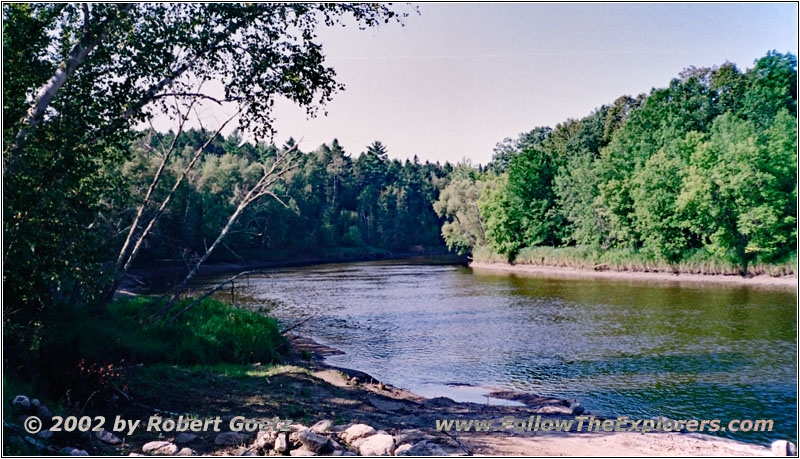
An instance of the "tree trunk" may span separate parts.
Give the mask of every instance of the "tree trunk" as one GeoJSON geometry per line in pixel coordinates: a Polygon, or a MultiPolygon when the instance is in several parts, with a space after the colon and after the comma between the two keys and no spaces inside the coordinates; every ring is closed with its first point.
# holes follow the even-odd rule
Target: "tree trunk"
{"type": "MultiPolygon", "coordinates": [[[[110,21],[115,20],[131,10],[134,4],[125,4],[119,10],[119,14],[112,18],[108,18],[87,30],[76,45],[72,49],[67,59],[58,66],[54,74],[38,91],[25,117],[21,122],[21,126],[15,138],[14,150],[20,150],[24,145],[31,129],[36,127],[43,117],[45,112],[60,89],[86,59],[91,52],[106,38],[106,29],[110,21]]],[[[7,169],[7,173],[14,173],[17,164],[12,162],[7,169]]],[[[90,18],[86,17],[84,21],[88,24],[90,18]]]]}

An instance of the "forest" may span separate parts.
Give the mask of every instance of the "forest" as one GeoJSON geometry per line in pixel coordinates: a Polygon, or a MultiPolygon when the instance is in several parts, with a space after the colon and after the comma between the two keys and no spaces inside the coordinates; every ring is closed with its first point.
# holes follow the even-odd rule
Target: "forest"
{"type": "Polygon", "coordinates": [[[653,270],[723,274],[792,273],[796,264],[797,220],[797,65],[796,56],[771,51],[744,72],[728,62],[712,68],[688,68],[662,88],[635,97],[623,96],[580,119],[571,119],[552,127],[539,127],[498,144],[492,161],[483,171],[458,167],[434,207],[447,221],[441,230],[450,249],[474,252],[475,259],[608,269],[653,270]]]}
{"type": "Polygon", "coordinates": [[[316,28],[341,25],[361,29],[402,24],[406,15],[390,4],[309,3],[3,4],[3,285],[4,399],[25,392],[74,413],[120,399],[129,370],[140,365],[239,365],[242,372],[284,360],[288,347],[279,323],[263,311],[249,311],[209,299],[185,298],[182,293],[201,268],[220,262],[246,264],[330,254],[401,255],[451,251],[469,254],[475,260],[611,269],[778,275],[795,272],[797,233],[797,63],[794,55],[769,52],[746,71],[726,62],[714,68],[688,68],[665,86],[637,96],[623,96],[585,116],[499,142],[489,165],[431,163],[377,141],[347,152],[335,138],[320,146],[274,140],[275,99],[286,99],[314,116],[344,88],[326,59],[316,28]],[[180,266],[188,274],[162,297],[126,297],[121,287],[135,270],[156,272],[162,266],[180,266]],[[224,122],[204,120],[199,111],[220,109],[224,122]],[[155,129],[153,119],[169,119],[171,129],[155,129]],[[218,94],[207,90],[213,81],[224,87],[218,94]]]}
{"type": "MultiPolygon", "coordinates": [[[[452,166],[419,162],[417,158],[403,162],[389,159],[387,147],[377,140],[359,155],[349,155],[336,139],[310,152],[300,151],[290,170],[275,187],[276,199],[264,199],[256,202],[239,217],[235,229],[228,234],[214,260],[237,261],[255,261],[315,252],[330,248],[368,248],[404,252],[419,246],[418,250],[444,248],[440,232],[440,221],[432,207],[440,188],[446,181],[452,166]]],[[[216,136],[209,145],[190,179],[182,185],[139,256],[140,266],[156,266],[161,261],[175,261],[182,265],[203,251],[224,224],[235,203],[237,190],[253,181],[260,169],[258,165],[297,145],[292,138],[279,149],[273,144],[245,142],[235,130],[228,137],[216,136]]],[[[156,151],[159,144],[169,144],[176,140],[176,151],[180,152],[170,166],[168,182],[172,182],[210,135],[197,130],[189,130],[175,139],[175,133],[142,132],[131,145],[131,158],[122,165],[118,173],[129,180],[130,194],[135,202],[158,166],[156,151]]]]}

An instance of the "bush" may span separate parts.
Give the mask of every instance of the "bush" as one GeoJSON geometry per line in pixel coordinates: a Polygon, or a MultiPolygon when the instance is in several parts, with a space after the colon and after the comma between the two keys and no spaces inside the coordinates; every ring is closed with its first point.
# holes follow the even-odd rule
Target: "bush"
{"type": "Polygon", "coordinates": [[[347,232],[342,238],[342,244],[346,246],[353,247],[359,246],[363,244],[362,237],[360,231],[356,225],[354,225],[349,228],[347,232]]]}
{"type": "MultiPolygon", "coordinates": [[[[150,298],[136,297],[119,299],[112,303],[103,317],[90,316],[83,310],[61,310],[59,321],[46,320],[42,323],[59,324],[43,331],[38,358],[41,374],[53,385],[54,396],[59,397],[69,391],[73,400],[85,399],[95,391],[101,390],[119,375],[118,370],[139,363],[195,364],[244,363],[260,362],[265,364],[280,361],[280,352],[285,343],[275,319],[250,311],[233,307],[210,298],[204,300],[186,313],[175,323],[148,323],[135,317],[140,310],[151,302],[150,298]]],[[[187,299],[176,303],[174,311],[184,307],[194,299],[187,299]]]]}

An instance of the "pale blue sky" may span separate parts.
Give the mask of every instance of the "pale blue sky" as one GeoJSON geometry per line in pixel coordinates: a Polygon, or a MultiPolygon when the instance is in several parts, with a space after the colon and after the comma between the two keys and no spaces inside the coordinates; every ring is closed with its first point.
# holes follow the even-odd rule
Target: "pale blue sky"
{"type": "Polygon", "coordinates": [[[285,103],[277,104],[276,141],[302,137],[304,150],[310,150],[337,137],[347,152],[355,156],[375,139],[387,144],[391,157],[406,159],[416,154],[423,160],[456,162],[465,157],[479,164],[490,160],[495,143],[541,125],[553,126],[566,119],[585,116],[595,108],[624,94],[634,95],[664,86],[685,67],[719,65],[727,60],[745,69],[770,49],[797,54],[798,29],[796,4],[708,4],[420,4],[419,14],[410,15],[402,28],[396,23],[362,31],[352,27],[321,30],[320,35],[328,60],[347,87],[327,107],[328,115],[308,120],[303,111],[285,103]]]}

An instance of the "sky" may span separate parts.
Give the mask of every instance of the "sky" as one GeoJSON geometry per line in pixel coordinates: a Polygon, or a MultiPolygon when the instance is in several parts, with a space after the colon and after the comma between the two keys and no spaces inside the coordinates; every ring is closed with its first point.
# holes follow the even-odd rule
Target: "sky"
{"type": "MultiPolygon", "coordinates": [[[[417,155],[423,161],[488,163],[496,143],[539,126],[553,126],[569,118],[579,118],[623,95],[634,95],[664,86],[684,68],[719,65],[729,60],[744,71],[769,50],[797,54],[798,28],[796,3],[619,4],[424,4],[417,5],[419,14],[412,12],[403,25],[390,24],[366,30],[349,27],[320,28],[319,35],[327,60],[346,87],[325,108],[328,114],[309,119],[305,111],[284,100],[276,103],[275,142],[279,145],[291,136],[302,141],[302,149],[308,151],[337,137],[347,153],[356,156],[376,139],[387,145],[390,157],[404,159],[417,155]]],[[[397,5],[398,10],[411,11],[409,6],[397,5]]]]}

